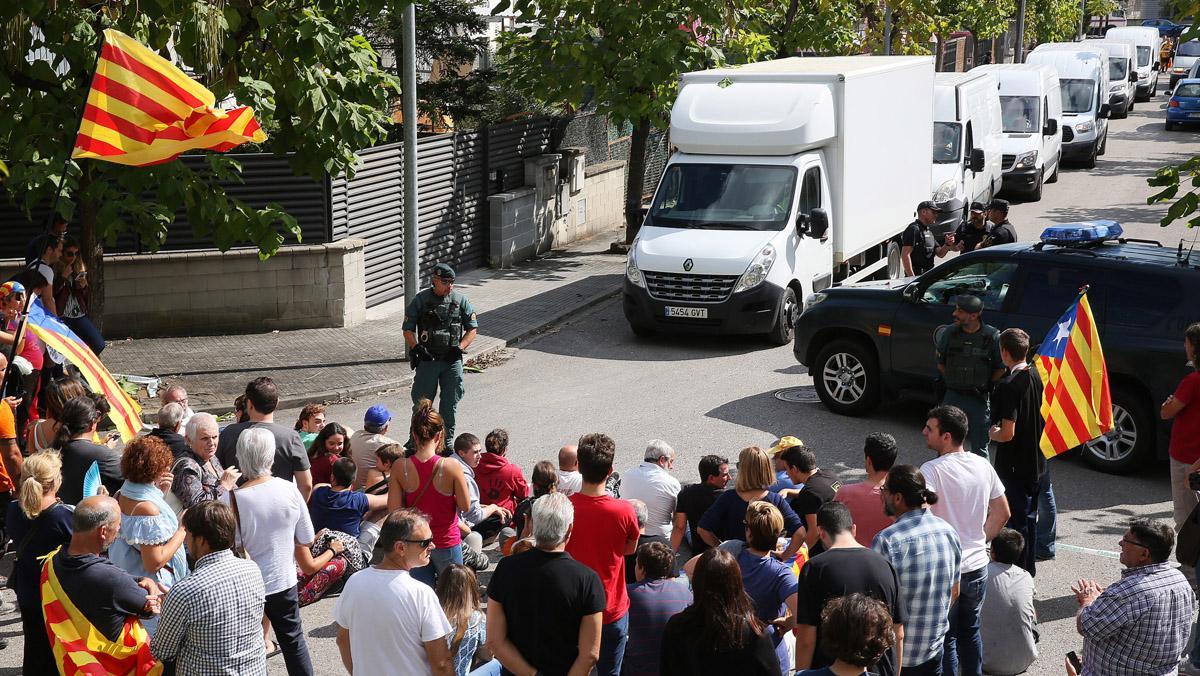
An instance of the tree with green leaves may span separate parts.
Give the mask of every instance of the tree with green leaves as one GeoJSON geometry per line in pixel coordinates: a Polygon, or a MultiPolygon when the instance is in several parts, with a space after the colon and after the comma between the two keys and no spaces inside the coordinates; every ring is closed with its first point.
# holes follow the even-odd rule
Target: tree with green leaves
{"type": "Polygon", "coordinates": [[[50,205],[61,183],[63,188],[56,210],[80,232],[83,255],[90,268],[94,310],[100,319],[103,309],[103,250],[123,233],[131,233],[153,251],[161,245],[177,212],[185,212],[198,237],[210,238],[222,251],[244,242],[256,246],[264,258],[276,252],[288,235],[299,240],[299,224],[276,204],[256,209],[227,194],[216,182],[239,179],[241,166],[227,155],[207,154],[204,169],[195,172],[178,161],[140,168],[89,160],[68,161],[105,28],[121,30],[178,64],[222,100],[252,106],[268,137],[262,150],[288,155],[294,172],[319,177],[353,172],[356,151],[386,136],[390,95],[399,88],[395,78],[380,68],[378,55],[366,38],[351,26],[362,11],[384,11],[390,0],[113,0],[103,3],[51,2],[44,0],[6,0],[0,4],[0,23],[5,43],[0,52],[0,153],[11,172],[2,189],[29,215],[41,205],[50,205]]]}

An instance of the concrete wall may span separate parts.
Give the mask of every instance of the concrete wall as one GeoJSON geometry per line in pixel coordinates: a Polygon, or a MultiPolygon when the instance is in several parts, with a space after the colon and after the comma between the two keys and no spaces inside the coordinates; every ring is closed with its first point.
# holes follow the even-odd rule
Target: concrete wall
{"type": "Polygon", "coordinates": [[[625,161],[610,161],[586,167],[584,189],[571,197],[571,213],[555,228],[555,246],[559,246],[619,227],[624,226],[625,161]]]}
{"type": "MultiPolygon", "coordinates": [[[[110,255],[105,258],[106,310],[104,320],[106,338],[252,333],[283,329],[356,326],[365,320],[364,239],[347,239],[327,244],[284,247],[275,255],[263,262],[252,248],[225,252],[209,251],[110,255]]],[[[7,260],[0,262],[0,275],[9,276],[20,268],[20,261],[7,260]]]]}

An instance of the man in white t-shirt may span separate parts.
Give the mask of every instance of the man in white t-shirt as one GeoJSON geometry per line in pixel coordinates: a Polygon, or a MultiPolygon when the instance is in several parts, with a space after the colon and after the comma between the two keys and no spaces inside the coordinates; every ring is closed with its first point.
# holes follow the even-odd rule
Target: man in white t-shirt
{"type": "Polygon", "coordinates": [[[660,536],[669,540],[671,536],[677,499],[681,486],[680,482],[670,474],[676,455],[675,450],[664,441],[655,439],[648,442],[642,463],[624,475],[622,482],[621,495],[624,499],[637,499],[645,503],[648,513],[644,534],[650,536],[660,536]]]}
{"type": "Polygon", "coordinates": [[[930,511],[950,524],[956,530],[961,543],[960,594],[949,610],[949,626],[943,654],[943,673],[958,674],[960,663],[962,676],[980,676],[982,672],[982,641],[980,631],[980,613],[986,589],[988,557],[987,545],[1002,529],[1011,515],[1002,482],[990,463],[984,457],[964,452],[963,444],[968,432],[968,418],[962,410],[954,406],[942,405],[929,411],[923,432],[929,448],[939,455],[921,466],[928,488],[939,496],[938,502],[930,507],[930,511]]]}
{"type": "Polygon", "coordinates": [[[428,565],[432,548],[432,533],[426,517],[414,510],[402,509],[391,513],[382,526],[379,543],[385,553],[382,562],[350,577],[334,609],[334,619],[338,627],[336,641],[344,666],[353,675],[401,674],[419,676],[453,676],[455,672],[446,637],[452,629],[432,588],[413,579],[409,573],[413,569],[428,565]]]}
{"type": "Polygon", "coordinates": [[[558,456],[559,467],[557,471],[558,479],[556,490],[568,497],[582,489],[582,478],[579,468],[577,450],[577,445],[570,444],[560,448],[558,456]]]}

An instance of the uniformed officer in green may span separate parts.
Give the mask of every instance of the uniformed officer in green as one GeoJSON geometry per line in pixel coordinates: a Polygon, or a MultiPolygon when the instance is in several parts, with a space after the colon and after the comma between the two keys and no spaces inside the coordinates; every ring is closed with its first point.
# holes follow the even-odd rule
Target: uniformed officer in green
{"type": "Polygon", "coordinates": [[[945,392],[942,403],[960,408],[968,418],[968,438],[973,452],[988,458],[988,432],[990,425],[989,395],[993,384],[1006,373],[999,351],[999,330],[982,322],[983,300],[976,295],[960,294],[955,298],[954,325],[941,327],[936,335],[936,353],[938,368],[944,380],[945,392]]]}
{"type": "Polygon", "coordinates": [[[411,392],[414,408],[421,399],[434,400],[440,387],[441,397],[438,409],[446,428],[445,438],[448,444],[454,439],[456,408],[465,391],[463,380],[463,354],[477,336],[478,324],[475,310],[465,295],[453,290],[456,275],[452,267],[445,263],[438,263],[433,269],[432,286],[419,292],[406,308],[403,324],[403,333],[415,374],[411,392]]]}

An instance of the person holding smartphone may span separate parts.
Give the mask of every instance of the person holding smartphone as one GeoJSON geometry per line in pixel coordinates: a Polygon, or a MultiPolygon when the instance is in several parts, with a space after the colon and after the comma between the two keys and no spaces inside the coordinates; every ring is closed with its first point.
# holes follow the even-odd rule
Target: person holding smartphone
{"type": "Polygon", "coordinates": [[[53,287],[53,296],[61,319],[74,332],[98,355],[103,351],[106,345],[103,337],[89,317],[90,297],[86,267],[82,259],[80,243],[73,237],[67,235],[63,248],[63,253],[55,264],[53,287]]]}

